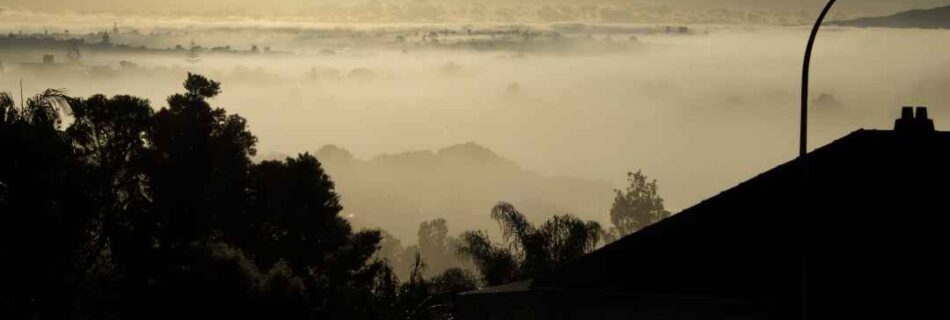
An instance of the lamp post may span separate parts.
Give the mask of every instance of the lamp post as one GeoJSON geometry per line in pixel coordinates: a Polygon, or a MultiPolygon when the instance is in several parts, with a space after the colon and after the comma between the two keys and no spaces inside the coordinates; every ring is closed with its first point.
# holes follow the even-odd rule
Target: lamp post
{"type": "Polygon", "coordinates": [[[836,0],[830,0],[826,5],[820,14],[811,31],[809,39],[806,48],[803,66],[801,91],[800,138],[800,148],[799,156],[803,161],[807,151],[807,125],[809,81],[809,76],[810,62],[815,39],[822,23],[830,9],[836,2],[836,0]]]}
{"type": "MultiPolygon", "coordinates": [[[[802,170],[802,181],[803,185],[802,194],[802,208],[807,209],[809,200],[807,186],[808,175],[807,156],[807,132],[809,81],[809,76],[810,62],[814,44],[817,34],[824,20],[831,8],[836,2],[836,0],[829,0],[821,12],[811,31],[806,48],[803,64],[801,94],[800,133],[799,159],[802,170]]],[[[807,238],[803,233],[801,244],[802,247],[801,258],[801,319],[808,319],[807,286],[808,277],[807,268],[807,238]]],[[[803,228],[805,220],[801,219],[802,224],[800,232],[804,232],[803,228]]]]}

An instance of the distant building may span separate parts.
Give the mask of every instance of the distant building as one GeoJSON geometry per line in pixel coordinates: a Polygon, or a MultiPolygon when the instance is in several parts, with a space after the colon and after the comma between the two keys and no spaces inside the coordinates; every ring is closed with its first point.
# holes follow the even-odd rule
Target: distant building
{"type": "Polygon", "coordinates": [[[57,63],[53,54],[43,54],[41,62],[28,62],[19,64],[17,70],[23,72],[39,75],[53,76],[58,75],[69,74],[77,71],[78,66],[71,64],[57,63]]]}
{"type": "Polygon", "coordinates": [[[188,51],[186,55],[186,61],[190,63],[196,63],[200,61],[200,54],[199,54],[203,49],[203,48],[197,45],[194,40],[192,40],[190,45],[190,49],[188,51]]]}
{"type": "Polygon", "coordinates": [[[942,292],[950,282],[950,263],[946,256],[950,233],[950,132],[936,132],[925,108],[905,108],[894,130],[858,130],[807,155],[774,168],[656,224],[606,246],[550,274],[533,280],[463,293],[456,297],[456,319],[900,319],[931,318],[946,314],[942,292]]]}
{"type": "Polygon", "coordinates": [[[79,62],[77,61],[81,60],[82,55],[81,54],[79,45],[77,44],[70,48],[67,52],[67,57],[70,61],[75,62],[79,62]]]}
{"type": "Polygon", "coordinates": [[[106,31],[102,33],[101,40],[99,44],[100,46],[105,47],[111,47],[112,45],[110,38],[109,32],[107,31],[106,31]]]}

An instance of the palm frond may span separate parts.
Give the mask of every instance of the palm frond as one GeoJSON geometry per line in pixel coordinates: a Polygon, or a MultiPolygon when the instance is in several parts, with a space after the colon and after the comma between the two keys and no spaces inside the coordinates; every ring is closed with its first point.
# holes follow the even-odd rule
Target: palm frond
{"type": "Polygon", "coordinates": [[[0,92],[0,124],[9,123],[18,119],[19,118],[19,114],[16,108],[15,102],[10,94],[6,92],[0,92]]]}
{"type": "Polygon", "coordinates": [[[492,208],[491,215],[492,219],[498,222],[501,229],[504,240],[511,247],[518,250],[525,250],[531,236],[536,230],[530,223],[523,214],[518,211],[513,205],[505,202],[501,202],[492,208]]]}
{"type": "Polygon", "coordinates": [[[593,251],[601,241],[606,240],[602,238],[605,233],[605,229],[597,222],[592,220],[587,222],[586,223],[586,229],[588,234],[587,236],[589,241],[588,245],[589,245],[586,249],[587,252],[593,251]]]}
{"type": "Polygon", "coordinates": [[[509,282],[516,279],[520,269],[521,263],[511,251],[505,248],[493,245],[489,239],[487,233],[480,231],[467,231],[460,236],[459,242],[456,252],[460,257],[470,259],[475,265],[485,282],[489,285],[496,285],[509,282]]]}
{"type": "Polygon", "coordinates": [[[23,119],[34,124],[45,124],[57,126],[61,123],[63,116],[72,116],[72,106],[76,104],[78,100],[74,98],[67,96],[65,90],[55,89],[48,89],[26,100],[25,106],[22,106],[23,119]]]}
{"type": "Polygon", "coordinates": [[[488,237],[487,233],[480,231],[467,231],[462,233],[458,242],[457,253],[460,257],[469,259],[476,264],[480,264],[492,258],[494,248],[488,237]]]}
{"type": "Polygon", "coordinates": [[[595,249],[598,242],[599,242],[602,230],[598,222],[591,221],[585,222],[571,215],[557,215],[544,223],[540,229],[540,233],[544,235],[544,241],[547,245],[546,251],[548,252],[550,262],[556,264],[561,264],[577,258],[595,249]]]}

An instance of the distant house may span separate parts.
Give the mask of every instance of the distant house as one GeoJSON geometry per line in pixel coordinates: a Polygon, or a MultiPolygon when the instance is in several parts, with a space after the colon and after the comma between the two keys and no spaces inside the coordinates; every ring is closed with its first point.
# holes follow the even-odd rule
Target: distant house
{"type": "Polygon", "coordinates": [[[774,168],[656,224],[602,248],[549,275],[534,280],[463,293],[457,297],[456,319],[879,319],[946,318],[944,293],[950,283],[950,266],[947,251],[950,234],[950,132],[936,132],[924,108],[905,108],[894,130],[858,130],[805,156],[774,168]]]}
{"type": "Polygon", "coordinates": [[[52,76],[64,74],[73,72],[77,69],[75,65],[60,63],[55,62],[55,56],[51,54],[43,54],[41,62],[25,62],[19,64],[18,69],[21,72],[37,75],[52,76]]]}

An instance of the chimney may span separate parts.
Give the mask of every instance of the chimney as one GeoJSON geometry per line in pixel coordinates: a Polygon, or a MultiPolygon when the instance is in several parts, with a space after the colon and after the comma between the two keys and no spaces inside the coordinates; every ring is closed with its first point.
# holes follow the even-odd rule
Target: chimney
{"type": "Polygon", "coordinates": [[[901,132],[912,132],[916,133],[923,132],[933,132],[935,129],[933,120],[928,118],[927,107],[919,106],[915,108],[910,106],[904,106],[901,111],[901,117],[895,121],[894,131],[901,132]]]}
{"type": "Polygon", "coordinates": [[[919,127],[919,130],[926,132],[931,132],[935,131],[935,128],[933,120],[928,118],[927,108],[923,106],[919,106],[916,108],[915,121],[919,127]]]}
{"type": "Polygon", "coordinates": [[[913,107],[907,106],[903,106],[905,107],[902,107],[901,117],[900,119],[902,120],[909,121],[914,118],[914,112],[913,107]]]}

